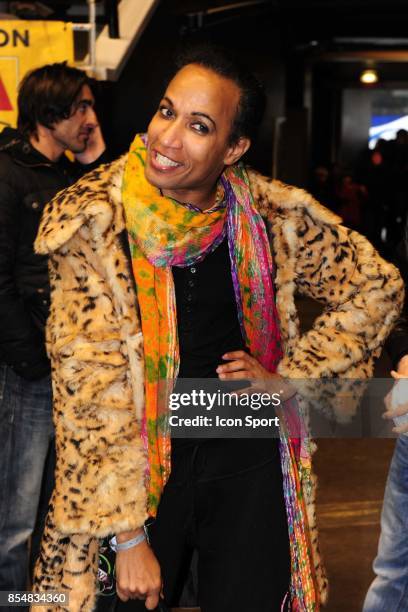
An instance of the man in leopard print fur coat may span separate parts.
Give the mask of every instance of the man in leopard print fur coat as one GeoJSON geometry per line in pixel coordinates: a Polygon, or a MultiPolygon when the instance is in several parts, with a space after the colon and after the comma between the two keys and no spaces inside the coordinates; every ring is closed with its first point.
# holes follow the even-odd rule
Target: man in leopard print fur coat
{"type": "MultiPolygon", "coordinates": [[[[139,305],[128,250],[122,191],[123,176],[127,160],[127,155],[111,164],[102,166],[56,197],[45,210],[36,244],[37,253],[49,254],[52,297],[47,339],[53,370],[54,411],[57,445],[56,483],[35,576],[35,589],[70,590],[70,612],[91,610],[95,604],[95,580],[99,539],[117,533],[119,543],[136,535],[148,516],[145,483],[146,457],[140,434],[140,420],[144,407],[144,354],[139,305]]],[[[284,355],[277,368],[281,377],[311,379],[324,377],[367,378],[373,374],[373,363],[400,312],[404,288],[397,269],[383,260],[365,238],[341,225],[341,220],[303,191],[266,178],[248,168],[249,183],[254,202],[267,227],[275,270],[275,295],[284,355]],[[300,334],[295,292],[322,302],[325,308],[308,332],[300,334]]],[[[189,62],[176,74],[148,131],[149,143],[154,141],[156,125],[164,132],[180,128],[185,145],[199,122],[195,112],[184,122],[186,90],[200,111],[200,143],[213,128],[213,117],[205,117],[195,94],[200,87],[213,88],[210,95],[227,96],[227,118],[218,119],[217,108],[211,107],[219,128],[237,107],[236,96],[243,92],[238,82],[195,60],[189,62]],[[183,118],[183,126],[179,125],[178,112],[183,118]]],[[[144,574],[127,578],[128,561],[119,564],[118,586],[122,599],[145,597],[148,610],[156,606],[161,585],[158,565],[146,541],[131,550],[118,553],[145,564],[144,574]]],[[[327,583],[318,553],[313,490],[306,491],[308,529],[314,550],[313,560],[319,588],[314,610],[326,599],[327,583]]],[[[165,138],[161,134],[161,147],[154,160],[165,174],[168,167],[179,168],[163,144],[165,138]]],[[[238,139],[244,149],[249,143],[245,133],[238,139]]],[[[163,195],[173,195],[166,182],[163,186],[163,195]]],[[[163,568],[165,588],[167,568],[163,568]]]]}

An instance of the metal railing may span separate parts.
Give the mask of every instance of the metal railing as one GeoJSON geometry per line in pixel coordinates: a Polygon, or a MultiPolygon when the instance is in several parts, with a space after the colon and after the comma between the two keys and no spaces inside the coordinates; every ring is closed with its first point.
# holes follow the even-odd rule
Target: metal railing
{"type": "MultiPolygon", "coordinates": [[[[96,0],[87,0],[88,7],[89,21],[86,23],[73,23],[72,26],[73,30],[79,32],[88,32],[88,55],[89,61],[85,64],[80,64],[80,68],[87,71],[91,76],[95,76],[96,66],[96,0]]],[[[118,0],[105,0],[104,4],[109,30],[109,36],[112,38],[119,38],[118,0]]]]}

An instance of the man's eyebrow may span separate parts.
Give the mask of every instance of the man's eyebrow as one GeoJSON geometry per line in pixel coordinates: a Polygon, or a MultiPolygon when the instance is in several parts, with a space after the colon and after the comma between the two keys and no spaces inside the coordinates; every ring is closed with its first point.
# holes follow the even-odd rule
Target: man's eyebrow
{"type": "Polygon", "coordinates": [[[207,119],[216,127],[216,124],[214,120],[208,115],[202,112],[192,112],[191,114],[192,116],[196,116],[203,117],[207,119]]]}
{"type": "Polygon", "coordinates": [[[76,107],[82,104],[84,104],[88,106],[94,106],[94,100],[90,98],[82,98],[75,102],[76,107]]]}
{"type": "MultiPolygon", "coordinates": [[[[216,128],[216,124],[215,122],[210,116],[205,113],[197,111],[190,114],[193,116],[203,117],[209,120],[216,128]]],[[[166,101],[167,103],[173,107],[174,107],[174,105],[172,101],[168,96],[164,96],[161,101],[166,101]]]]}

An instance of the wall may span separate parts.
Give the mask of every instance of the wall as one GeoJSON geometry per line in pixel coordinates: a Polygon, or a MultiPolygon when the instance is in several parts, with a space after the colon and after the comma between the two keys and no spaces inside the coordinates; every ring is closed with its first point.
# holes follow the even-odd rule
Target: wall
{"type": "Polygon", "coordinates": [[[339,152],[339,160],[342,166],[353,168],[357,160],[368,145],[368,136],[370,127],[372,99],[373,91],[362,89],[344,89],[342,97],[341,145],[339,152]]]}

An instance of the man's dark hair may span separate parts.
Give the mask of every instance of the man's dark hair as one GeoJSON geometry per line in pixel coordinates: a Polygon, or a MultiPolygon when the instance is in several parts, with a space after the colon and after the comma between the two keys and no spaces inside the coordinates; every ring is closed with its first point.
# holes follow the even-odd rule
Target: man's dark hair
{"type": "Polygon", "coordinates": [[[229,143],[234,144],[242,136],[253,139],[255,136],[263,117],[266,103],[266,96],[262,85],[246,66],[231,53],[223,48],[215,45],[202,43],[198,45],[192,45],[178,55],[176,62],[177,71],[190,64],[196,64],[213,71],[217,74],[234,82],[242,92],[231,130],[229,143]]]}
{"type": "Polygon", "coordinates": [[[18,100],[18,130],[26,135],[36,134],[37,123],[49,128],[61,121],[70,117],[72,113],[72,108],[84,85],[91,85],[91,81],[85,72],[69,66],[64,62],[45,65],[26,74],[19,87],[18,100]]]}

